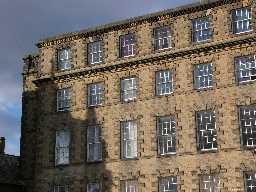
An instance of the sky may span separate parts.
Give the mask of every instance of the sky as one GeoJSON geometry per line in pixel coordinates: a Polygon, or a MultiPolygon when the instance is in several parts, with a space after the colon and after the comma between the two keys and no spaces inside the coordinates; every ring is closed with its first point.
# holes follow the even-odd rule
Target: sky
{"type": "Polygon", "coordinates": [[[77,31],[91,27],[112,22],[118,20],[146,14],[195,2],[198,0],[0,0],[0,64],[1,68],[0,73],[0,137],[6,137],[6,153],[14,155],[19,155],[20,151],[20,122],[22,107],[21,101],[22,89],[22,75],[21,77],[23,63],[22,60],[23,56],[29,53],[38,51],[35,44],[41,39],[57,35],[61,33],[77,31]]]}

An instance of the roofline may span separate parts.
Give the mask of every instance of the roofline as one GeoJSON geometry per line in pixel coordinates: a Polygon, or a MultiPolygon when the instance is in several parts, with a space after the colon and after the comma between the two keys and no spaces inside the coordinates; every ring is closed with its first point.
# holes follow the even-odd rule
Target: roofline
{"type": "Polygon", "coordinates": [[[118,21],[107,24],[101,25],[94,27],[75,32],[64,33],[59,35],[43,39],[39,41],[36,45],[39,48],[55,45],[62,44],[62,43],[71,41],[94,35],[105,33],[109,31],[118,29],[122,28],[135,26],[140,23],[144,21],[148,21],[152,22],[157,21],[162,19],[162,17],[166,18],[170,18],[199,11],[208,9],[223,5],[237,2],[241,2],[243,0],[208,0],[210,1],[204,3],[198,2],[177,7],[172,9],[168,9],[154,13],[148,14],[141,16],[135,17],[128,19],[118,21]]]}

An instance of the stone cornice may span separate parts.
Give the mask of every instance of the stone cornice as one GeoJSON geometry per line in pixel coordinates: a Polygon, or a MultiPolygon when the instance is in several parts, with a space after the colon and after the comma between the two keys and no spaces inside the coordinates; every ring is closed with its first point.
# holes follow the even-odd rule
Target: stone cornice
{"type": "Polygon", "coordinates": [[[155,13],[129,19],[108,24],[84,30],[78,32],[68,33],[45,39],[36,44],[38,48],[46,47],[51,46],[58,45],[80,39],[90,37],[88,36],[93,36],[111,31],[116,30],[132,27],[142,24],[144,22],[155,22],[166,19],[179,16],[182,15],[209,9],[227,4],[238,2],[240,2],[243,0],[210,0],[209,3],[196,3],[184,6],[178,7],[174,9],[170,9],[163,11],[155,13]]]}
{"type": "Polygon", "coordinates": [[[43,76],[35,80],[34,79],[34,83],[38,85],[43,82],[53,81],[57,80],[61,80],[69,78],[85,76],[91,74],[97,74],[95,73],[117,70],[131,67],[135,67],[144,64],[149,64],[153,62],[159,61],[173,60],[181,57],[190,56],[194,54],[207,53],[213,53],[217,52],[226,48],[232,48],[236,46],[240,46],[246,44],[251,44],[256,42],[256,35],[251,35],[253,36],[249,36],[234,40],[232,40],[224,42],[218,42],[213,44],[207,45],[198,46],[198,47],[181,50],[179,50],[175,52],[167,52],[159,54],[153,54],[149,56],[146,56],[138,58],[128,61],[122,61],[113,65],[107,66],[100,66],[93,68],[87,69],[89,68],[83,69],[76,69],[69,71],[66,73],[57,73],[53,75],[51,75],[43,76]]]}

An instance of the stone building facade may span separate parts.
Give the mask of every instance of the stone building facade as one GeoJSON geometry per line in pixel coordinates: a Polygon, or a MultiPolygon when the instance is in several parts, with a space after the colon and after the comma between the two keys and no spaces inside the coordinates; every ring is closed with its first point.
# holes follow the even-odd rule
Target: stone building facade
{"type": "Polygon", "coordinates": [[[23,72],[24,84],[21,147],[21,172],[28,191],[41,192],[79,192],[84,191],[139,192],[155,192],[234,191],[256,192],[256,162],[255,158],[256,136],[256,67],[255,2],[251,0],[214,0],[206,2],[194,4],[105,25],[75,33],[69,33],[40,41],[37,45],[39,49],[39,55],[30,55],[24,58],[25,63],[23,72]]]}

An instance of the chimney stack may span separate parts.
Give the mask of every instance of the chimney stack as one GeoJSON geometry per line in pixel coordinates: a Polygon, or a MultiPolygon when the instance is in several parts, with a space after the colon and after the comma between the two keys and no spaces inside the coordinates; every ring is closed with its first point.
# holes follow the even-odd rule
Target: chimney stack
{"type": "Polygon", "coordinates": [[[4,137],[0,137],[0,155],[3,155],[5,152],[5,138],[4,137]]]}

